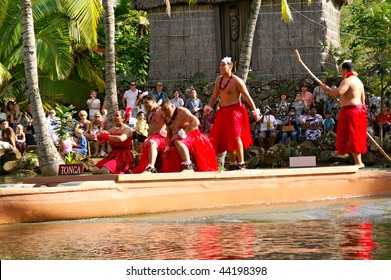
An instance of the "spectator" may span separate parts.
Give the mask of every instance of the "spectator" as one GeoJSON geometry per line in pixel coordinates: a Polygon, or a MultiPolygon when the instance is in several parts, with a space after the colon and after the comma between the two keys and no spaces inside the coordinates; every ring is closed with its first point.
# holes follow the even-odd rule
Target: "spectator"
{"type": "Polygon", "coordinates": [[[99,99],[97,99],[97,93],[96,91],[92,91],[90,95],[92,97],[88,99],[86,103],[88,107],[89,111],[89,120],[93,120],[95,113],[100,111],[101,103],[99,99]]]}
{"type": "Polygon", "coordinates": [[[125,92],[122,98],[122,104],[124,109],[131,108],[131,113],[133,118],[137,118],[138,111],[138,107],[137,102],[139,99],[139,94],[142,92],[136,88],[136,83],[135,81],[131,81],[130,84],[130,89],[126,91],[125,92]]]}
{"type": "Polygon", "coordinates": [[[376,121],[379,126],[382,125],[383,135],[382,133],[383,137],[384,137],[386,133],[390,131],[391,118],[391,114],[388,109],[388,108],[384,103],[383,105],[381,114],[377,115],[376,120],[376,121]],[[382,124],[380,124],[380,118],[382,115],[382,124]]]}
{"type": "Polygon", "coordinates": [[[185,108],[186,108],[194,115],[199,119],[201,118],[201,114],[203,109],[202,101],[197,97],[197,93],[195,89],[192,89],[190,92],[190,98],[186,101],[185,108]]]}
{"type": "MultiPolygon", "coordinates": [[[[319,85],[314,89],[313,94],[313,100],[312,105],[315,106],[317,111],[320,115],[325,116],[324,107],[325,103],[327,99],[328,94],[324,91],[320,85],[319,85]]],[[[327,83],[326,82],[326,77],[322,76],[320,79],[323,84],[327,83]]]]}
{"type": "Polygon", "coordinates": [[[309,108],[312,104],[313,100],[312,93],[308,91],[308,87],[307,83],[303,82],[301,88],[301,93],[302,99],[305,103],[306,107],[309,108]]]}
{"type": "Polygon", "coordinates": [[[7,120],[7,116],[5,112],[4,111],[2,106],[0,106],[0,121],[7,120]]]}
{"type": "Polygon", "coordinates": [[[59,129],[61,121],[59,117],[56,116],[56,112],[53,110],[49,110],[47,120],[49,131],[50,134],[53,141],[54,141],[55,145],[59,145],[59,135],[58,137],[57,130],[59,129]]]}
{"type": "Polygon", "coordinates": [[[302,119],[304,123],[306,117],[305,115],[307,111],[307,107],[305,103],[302,99],[302,95],[299,93],[295,95],[297,96],[296,97],[292,105],[293,108],[295,108],[296,115],[302,119]]]}
{"type": "Polygon", "coordinates": [[[302,118],[297,116],[296,112],[294,107],[293,107],[289,109],[289,115],[285,117],[284,121],[284,125],[287,126],[293,126],[293,127],[284,131],[284,129],[283,128],[281,142],[282,144],[286,144],[286,140],[287,140],[289,136],[292,142],[297,142],[297,136],[302,134],[301,133],[301,124],[303,124],[302,118]]]}
{"type": "Polygon", "coordinates": [[[331,113],[330,112],[326,112],[325,115],[325,119],[323,123],[324,125],[324,129],[325,133],[327,133],[331,131],[334,131],[335,120],[331,117],[331,113]]]}
{"type": "Polygon", "coordinates": [[[135,126],[135,130],[137,134],[137,141],[141,143],[143,143],[148,136],[148,125],[145,119],[145,116],[143,112],[139,112],[138,114],[138,118],[135,126]]]}
{"type": "Polygon", "coordinates": [[[87,113],[85,110],[81,110],[78,115],[79,115],[79,119],[76,124],[75,127],[75,132],[77,128],[83,130],[83,133],[86,138],[87,136],[87,139],[92,140],[94,139],[94,135],[91,134],[91,123],[87,118],[87,113]]]}
{"type": "Polygon", "coordinates": [[[287,93],[283,92],[280,96],[280,101],[276,104],[276,108],[277,120],[276,120],[278,124],[283,124],[283,123],[285,119],[288,115],[288,112],[291,105],[288,101],[287,103],[287,93]]]}
{"type": "Polygon", "coordinates": [[[277,123],[275,117],[271,114],[271,110],[270,106],[266,105],[263,111],[264,113],[260,121],[261,124],[259,136],[259,146],[263,149],[267,149],[273,146],[277,136],[276,131],[276,127],[277,123]],[[267,140],[268,145],[266,145],[265,140],[267,140]]]}
{"type": "Polygon", "coordinates": [[[16,138],[16,147],[20,152],[22,155],[26,153],[26,140],[24,131],[24,127],[21,125],[17,125],[15,136],[16,138]]]}
{"type": "Polygon", "coordinates": [[[180,92],[179,90],[175,90],[173,93],[173,99],[171,99],[172,103],[178,108],[179,107],[184,106],[184,101],[181,97],[180,99],[180,92]]]}
{"type": "Polygon", "coordinates": [[[75,129],[75,137],[73,138],[72,149],[74,151],[80,152],[81,154],[86,155],[87,153],[87,140],[82,129],[78,128],[79,129],[75,129]]]}
{"type": "Polygon", "coordinates": [[[160,105],[163,100],[163,99],[168,98],[168,96],[163,90],[163,84],[160,82],[159,81],[156,85],[156,91],[153,92],[154,97],[155,95],[156,102],[160,105]]]}
{"type": "Polygon", "coordinates": [[[323,119],[321,115],[317,113],[316,109],[313,105],[310,110],[310,114],[308,116],[306,120],[306,126],[307,128],[305,132],[307,142],[309,140],[315,140],[320,137],[322,133],[323,119]]]}

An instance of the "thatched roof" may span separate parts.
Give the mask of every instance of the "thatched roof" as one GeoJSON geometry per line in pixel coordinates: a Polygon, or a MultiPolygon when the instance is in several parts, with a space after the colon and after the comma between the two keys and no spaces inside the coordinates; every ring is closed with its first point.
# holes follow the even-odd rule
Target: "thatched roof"
{"type": "MultiPolygon", "coordinates": [[[[161,7],[165,6],[165,0],[133,0],[133,7],[138,10],[146,10],[154,8],[161,7]]],[[[235,0],[198,0],[196,4],[217,4],[222,3],[235,2],[235,0]]],[[[336,7],[340,7],[343,5],[351,4],[354,0],[331,0],[336,7]]],[[[181,5],[188,4],[188,0],[170,0],[171,5],[181,5]]]]}

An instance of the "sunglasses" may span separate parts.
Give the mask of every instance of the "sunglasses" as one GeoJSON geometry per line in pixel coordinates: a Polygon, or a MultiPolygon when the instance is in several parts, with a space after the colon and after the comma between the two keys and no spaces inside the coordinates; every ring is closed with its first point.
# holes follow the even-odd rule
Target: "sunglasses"
{"type": "Polygon", "coordinates": [[[102,116],[95,116],[95,118],[100,118],[102,116]]]}
{"type": "Polygon", "coordinates": [[[136,86],[136,84],[130,84],[130,86],[136,86]]]}

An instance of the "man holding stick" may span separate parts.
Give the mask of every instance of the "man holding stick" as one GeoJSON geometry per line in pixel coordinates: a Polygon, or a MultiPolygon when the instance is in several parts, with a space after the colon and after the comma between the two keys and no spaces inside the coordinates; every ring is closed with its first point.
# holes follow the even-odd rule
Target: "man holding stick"
{"type": "Polygon", "coordinates": [[[341,95],[341,110],[338,122],[336,145],[337,150],[340,155],[351,153],[358,168],[363,168],[364,166],[361,158],[361,154],[367,152],[367,121],[366,116],[367,110],[365,104],[365,94],[363,84],[354,71],[354,65],[348,61],[342,64],[342,69],[343,79],[338,88],[332,89],[325,84],[321,84],[323,90],[335,98],[341,95]]]}

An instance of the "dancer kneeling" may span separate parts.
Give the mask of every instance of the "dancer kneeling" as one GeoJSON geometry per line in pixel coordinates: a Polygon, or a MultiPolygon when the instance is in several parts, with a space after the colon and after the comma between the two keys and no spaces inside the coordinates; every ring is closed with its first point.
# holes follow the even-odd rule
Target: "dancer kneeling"
{"type": "Polygon", "coordinates": [[[132,169],[131,173],[136,174],[147,172],[152,173],[163,172],[162,167],[163,163],[162,160],[162,156],[165,148],[166,136],[166,126],[165,126],[163,113],[159,107],[155,97],[153,94],[146,94],[143,98],[143,104],[147,112],[148,134],[149,137],[145,140],[141,148],[141,155],[139,163],[134,169],[132,169]]]}
{"type": "Polygon", "coordinates": [[[128,173],[132,167],[134,163],[133,155],[131,151],[132,139],[132,130],[124,123],[125,117],[125,112],[121,110],[114,112],[113,119],[113,127],[108,131],[101,131],[97,136],[98,141],[103,142],[109,142],[112,150],[107,155],[107,156],[96,164],[92,171],[93,174],[121,174],[128,173]]]}
{"type": "Polygon", "coordinates": [[[167,129],[167,137],[164,169],[166,172],[191,171],[218,171],[218,165],[213,147],[208,137],[198,130],[199,120],[187,109],[183,107],[176,108],[169,98],[163,100],[161,107],[161,109],[164,115],[167,129]]]}

